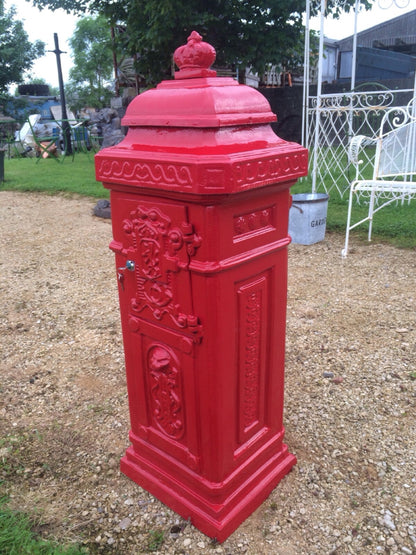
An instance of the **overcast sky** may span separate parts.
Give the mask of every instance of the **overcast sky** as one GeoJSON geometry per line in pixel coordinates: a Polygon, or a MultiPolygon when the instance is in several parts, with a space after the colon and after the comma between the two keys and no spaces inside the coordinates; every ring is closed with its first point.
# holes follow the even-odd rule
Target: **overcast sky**
{"type": "MultiPolygon", "coordinates": [[[[358,32],[365,30],[387,20],[392,19],[405,13],[416,9],[416,0],[374,0],[374,4],[371,11],[361,10],[358,17],[357,28],[358,32]]],[[[353,34],[354,30],[354,15],[352,11],[351,13],[342,15],[339,20],[335,20],[329,17],[325,19],[324,35],[330,38],[339,40],[353,34]]],[[[320,22],[319,18],[312,18],[311,23],[311,29],[320,30],[320,22]]]]}
{"type": "MultiPolygon", "coordinates": [[[[58,33],[59,46],[61,51],[67,51],[60,56],[64,82],[68,80],[68,76],[71,65],[71,52],[68,41],[75,29],[77,18],[71,15],[66,14],[63,10],[58,10],[54,12],[45,9],[41,11],[25,0],[5,0],[5,7],[10,8],[13,4],[17,9],[17,17],[23,21],[24,28],[32,42],[38,39],[46,43],[46,50],[54,50],[54,33],[58,33]]],[[[53,86],[58,86],[58,78],[56,60],[56,55],[52,52],[47,52],[44,56],[36,61],[30,73],[34,77],[43,77],[47,83],[53,86]]]]}
{"type": "MultiPolygon", "coordinates": [[[[60,49],[68,53],[61,55],[61,62],[64,78],[67,82],[69,70],[71,66],[71,53],[68,40],[73,34],[77,19],[61,10],[54,12],[47,10],[40,11],[25,0],[5,0],[6,9],[13,5],[17,8],[18,17],[23,20],[25,29],[31,41],[38,39],[45,41],[47,50],[54,50],[54,33],[58,34],[60,49]]],[[[358,19],[358,31],[364,30],[377,24],[412,10],[416,8],[416,0],[375,0],[372,12],[361,12],[358,19]],[[387,9],[381,9],[383,5],[387,9]]],[[[53,86],[58,86],[58,80],[55,54],[48,52],[40,59],[36,61],[31,73],[32,77],[43,77],[47,83],[53,86]]],[[[324,34],[328,37],[334,39],[340,39],[353,34],[354,26],[354,19],[353,14],[345,14],[337,21],[327,17],[325,23],[324,34]]],[[[314,18],[311,23],[311,28],[319,30],[319,19],[314,18]]]]}

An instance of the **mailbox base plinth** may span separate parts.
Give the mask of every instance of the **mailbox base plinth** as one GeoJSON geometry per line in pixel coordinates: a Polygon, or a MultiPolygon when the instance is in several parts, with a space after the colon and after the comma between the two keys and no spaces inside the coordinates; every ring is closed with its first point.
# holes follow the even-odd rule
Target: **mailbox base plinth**
{"type": "Polygon", "coordinates": [[[121,460],[121,471],[131,479],[191,523],[202,532],[208,536],[222,542],[226,540],[251,513],[255,511],[296,463],[296,457],[289,453],[285,444],[281,443],[278,449],[271,452],[270,447],[255,455],[223,481],[218,483],[213,483],[185,468],[177,468],[174,460],[167,460],[161,463],[160,453],[155,453],[156,457],[143,456],[132,447],[128,448],[125,455],[121,460]]]}

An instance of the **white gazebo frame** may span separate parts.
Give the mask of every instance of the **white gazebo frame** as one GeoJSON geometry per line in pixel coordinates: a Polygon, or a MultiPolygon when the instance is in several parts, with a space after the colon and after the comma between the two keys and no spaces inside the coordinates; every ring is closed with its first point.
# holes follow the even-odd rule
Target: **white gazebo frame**
{"type": "MultiPolygon", "coordinates": [[[[328,193],[335,190],[341,198],[349,190],[349,165],[347,155],[349,140],[356,134],[363,133],[363,126],[366,134],[376,134],[383,113],[397,104],[395,99],[399,97],[398,92],[407,99],[401,105],[406,105],[411,98],[416,96],[416,71],[413,89],[389,90],[377,90],[361,92],[356,92],[357,38],[357,25],[360,9],[360,0],[355,0],[351,84],[350,93],[322,94],[324,43],[324,32],[326,0],[321,0],[319,13],[320,23],[318,69],[317,92],[316,97],[310,96],[310,42],[310,0],[306,0],[303,97],[302,134],[302,144],[310,150],[310,174],[312,182],[312,192],[323,190],[328,193]],[[338,145],[332,159],[331,154],[334,144],[338,145]],[[357,126],[353,122],[358,120],[362,123],[357,126]]],[[[388,0],[390,5],[397,4],[397,0],[388,0]]],[[[398,7],[405,7],[410,0],[404,0],[405,4],[398,7]]],[[[362,170],[367,166],[364,162],[362,170]]]]}

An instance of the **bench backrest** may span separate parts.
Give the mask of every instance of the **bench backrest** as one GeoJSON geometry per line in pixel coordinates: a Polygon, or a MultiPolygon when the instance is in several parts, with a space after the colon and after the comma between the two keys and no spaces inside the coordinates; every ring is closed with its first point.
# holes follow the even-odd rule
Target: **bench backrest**
{"type": "Polygon", "coordinates": [[[416,121],[413,121],[391,131],[382,137],[378,144],[379,154],[379,164],[376,160],[377,178],[392,176],[409,175],[416,174],[416,121]]]}
{"type": "Polygon", "coordinates": [[[411,176],[416,174],[416,118],[406,109],[394,109],[387,112],[383,119],[377,144],[374,172],[374,176],[376,179],[411,176]],[[389,131],[383,133],[387,126],[391,127],[389,131]]]}

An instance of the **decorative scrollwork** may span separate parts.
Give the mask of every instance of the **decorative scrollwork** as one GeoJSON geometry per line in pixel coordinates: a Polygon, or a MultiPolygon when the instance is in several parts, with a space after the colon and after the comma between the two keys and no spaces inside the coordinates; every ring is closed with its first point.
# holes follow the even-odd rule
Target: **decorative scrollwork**
{"type": "Polygon", "coordinates": [[[337,111],[345,109],[353,110],[354,109],[364,109],[385,108],[391,106],[395,99],[394,91],[386,90],[379,91],[370,91],[343,93],[339,93],[328,95],[323,95],[319,97],[312,97],[310,100],[311,108],[316,109],[318,106],[318,99],[320,111],[337,111]]]}
{"type": "Polygon", "coordinates": [[[136,292],[130,303],[133,314],[140,314],[148,310],[157,321],[161,321],[167,314],[178,328],[187,330],[193,333],[199,333],[198,318],[194,315],[185,313],[175,298],[174,275],[181,270],[187,270],[190,259],[195,254],[201,243],[201,239],[189,222],[183,222],[179,225],[174,225],[170,217],[157,207],[139,206],[122,223],[122,228],[127,237],[133,251],[130,255],[135,258],[136,292]]]}
{"type": "Polygon", "coordinates": [[[380,128],[380,134],[382,135],[411,121],[415,121],[416,117],[416,99],[414,98],[404,107],[400,107],[392,108],[384,114],[380,128]]]}
{"type": "Polygon", "coordinates": [[[157,344],[150,347],[147,356],[147,366],[149,378],[150,405],[153,419],[158,428],[168,436],[174,439],[179,439],[183,436],[185,429],[181,381],[181,368],[179,362],[171,350],[163,345],[157,344]]]}
{"type": "Polygon", "coordinates": [[[103,181],[109,178],[109,177],[127,181],[131,184],[154,185],[154,184],[175,187],[191,187],[193,181],[190,168],[188,166],[181,164],[164,163],[160,162],[156,163],[125,160],[100,160],[98,167],[98,174],[103,181]]]}

